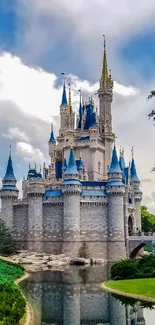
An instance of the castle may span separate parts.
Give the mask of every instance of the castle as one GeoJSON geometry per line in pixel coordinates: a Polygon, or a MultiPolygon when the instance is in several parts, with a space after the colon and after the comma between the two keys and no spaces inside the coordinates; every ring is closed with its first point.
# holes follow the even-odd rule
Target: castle
{"type": "Polygon", "coordinates": [[[106,45],[104,40],[104,50],[102,72],[98,91],[99,105],[99,115],[94,108],[94,103],[91,97],[87,103],[83,103],[80,95],[79,111],[77,120],[75,122],[75,113],[72,107],[71,90],[69,86],[69,96],[67,100],[65,79],[63,87],[62,100],[60,107],[60,123],[59,136],[55,138],[52,124],[50,138],[48,143],[49,147],[50,164],[43,167],[43,175],[30,165],[26,181],[22,181],[23,198],[19,200],[12,163],[11,153],[10,153],[7,167],[0,193],[2,205],[1,214],[2,219],[6,222],[12,232],[18,248],[34,251],[43,251],[55,254],[64,253],[71,257],[80,256],[88,256],[112,261],[126,256],[129,236],[141,231],[141,215],[140,210],[142,194],[133,156],[130,164],[126,168],[123,150],[118,160],[115,142],[115,136],[112,130],[112,122],[111,105],[113,98],[113,80],[107,65],[106,45]]]}

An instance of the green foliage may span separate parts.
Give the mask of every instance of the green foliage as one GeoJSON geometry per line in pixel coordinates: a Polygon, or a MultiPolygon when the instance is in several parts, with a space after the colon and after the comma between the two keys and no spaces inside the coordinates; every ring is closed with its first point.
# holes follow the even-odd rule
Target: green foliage
{"type": "Polygon", "coordinates": [[[26,302],[19,289],[16,285],[6,280],[7,281],[0,282],[0,324],[11,325],[16,325],[21,318],[23,317],[25,310],[26,302]]]}
{"type": "Polygon", "coordinates": [[[147,211],[147,207],[145,206],[141,206],[141,210],[142,224],[142,231],[147,232],[155,232],[155,215],[152,214],[147,211]]]}
{"type": "Polygon", "coordinates": [[[25,309],[26,303],[24,298],[20,291],[19,287],[18,286],[14,284],[14,280],[20,277],[24,274],[24,268],[19,265],[18,265],[0,260],[0,325],[16,325],[21,318],[22,318],[25,312],[25,309]]]}
{"type": "Polygon", "coordinates": [[[10,232],[5,223],[3,220],[0,220],[0,254],[3,255],[9,255],[15,252],[15,247],[13,241],[13,239],[10,232]]]}
{"type": "Polygon", "coordinates": [[[111,270],[111,278],[114,280],[134,279],[141,278],[154,278],[155,276],[155,256],[151,254],[152,255],[145,256],[140,259],[131,260],[129,259],[125,259],[118,262],[112,265],[111,270]]]}

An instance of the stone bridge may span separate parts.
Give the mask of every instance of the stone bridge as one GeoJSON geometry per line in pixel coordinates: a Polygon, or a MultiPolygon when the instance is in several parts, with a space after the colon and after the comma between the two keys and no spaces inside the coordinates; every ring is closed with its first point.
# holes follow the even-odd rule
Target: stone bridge
{"type": "Polygon", "coordinates": [[[127,242],[127,246],[128,256],[132,258],[134,258],[136,256],[140,249],[141,249],[146,245],[152,247],[152,251],[155,255],[155,233],[154,233],[150,235],[141,234],[143,235],[132,235],[128,237],[127,242]]]}

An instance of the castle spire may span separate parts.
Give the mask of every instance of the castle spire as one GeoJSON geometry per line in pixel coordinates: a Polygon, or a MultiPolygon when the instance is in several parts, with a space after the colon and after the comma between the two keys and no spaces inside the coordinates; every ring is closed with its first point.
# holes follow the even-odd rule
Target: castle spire
{"type": "Polygon", "coordinates": [[[107,62],[106,47],[106,40],[105,35],[103,35],[104,39],[104,50],[103,59],[102,72],[102,76],[101,78],[103,82],[106,82],[108,78],[108,66],[107,62]]]}
{"type": "Polygon", "coordinates": [[[108,172],[108,174],[120,174],[122,173],[118,160],[116,148],[115,144],[114,143],[114,148],[113,150],[111,163],[110,168],[108,172]]]}
{"type": "Polygon", "coordinates": [[[66,89],[65,80],[65,76],[63,75],[65,75],[63,72],[62,74],[64,77],[63,86],[63,90],[62,97],[61,106],[66,106],[67,104],[67,100],[66,89]]]}
{"type": "Polygon", "coordinates": [[[131,151],[132,155],[131,168],[131,170],[130,168],[131,176],[131,181],[136,182],[140,182],[138,177],[137,174],[135,163],[134,156],[133,146],[131,151]]]}
{"type": "Polygon", "coordinates": [[[3,181],[12,181],[16,182],[16,178],[15,177],[12,163],[11,152],[11,147],[10,145],[9,153],[9,157],[6,171],[5,175],[3,179],[3,181]]]}
{"type": "Polygon", "coordinates": [[[77,175],[80,173],[78,173],[76,164],[74,155],[74,151],[72,147],[71,147],[70,152],[67,168],[65,174],[66,175],[77,175]]]}
{"type": "Polygon", "coordinates": [[[51,123],[51,132],[49,142],[51,143],[55,143],[56,141],[54,135],[53,127],[53,123],[51,123]]]}
{"type": "Polygon", "coordinates": [[[72,107],[71,94],[71,84],[70,83],[68,84],[69,88],[69,95],[68,104],[70,115],[72,112],[72,107]]]}
{"type": "Polygon", "coordinates": [[[82,122],[81,124],[82,120],[82,116],[83,110],[81,99],[82,95],[81,97],[81,88],[79,91],[80,95],[79,106],[79,116],[78,129],[81,129],[81,126],[82,122]]]}

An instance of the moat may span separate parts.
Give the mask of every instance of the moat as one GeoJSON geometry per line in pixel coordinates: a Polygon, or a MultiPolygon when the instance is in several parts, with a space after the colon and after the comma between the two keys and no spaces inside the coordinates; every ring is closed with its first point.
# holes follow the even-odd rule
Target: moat
{"type": "Polygon", "coordinates": [[[155,315],[155,305],[154,307],[149,303],[144,303],[125,298],[114,296],[103,290],[101,287],[102,282],[108,280],[109,270],[107,265],[98,268],[97,266],[84,268],[78,267],[70,267],[62,271],[47,271],[32,273],[28,279],[21,284],[22,290],[34,310],[34,325],[82,325],[84,324],[95,325],[154,325],[155,315]]]}

